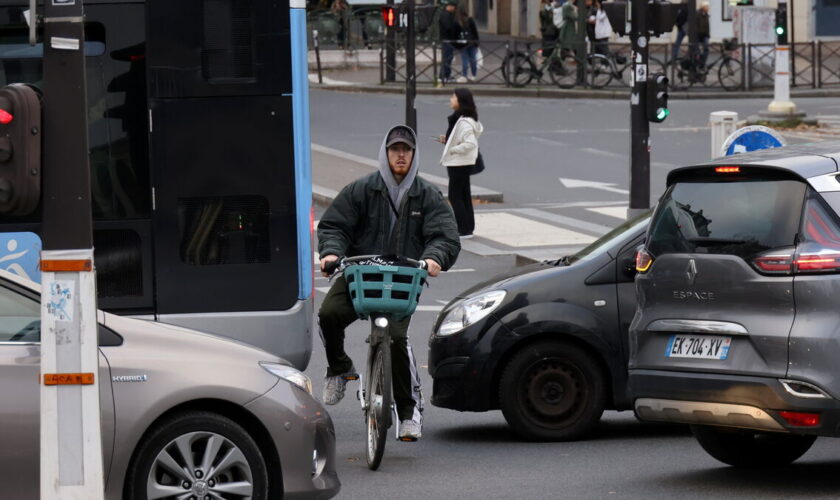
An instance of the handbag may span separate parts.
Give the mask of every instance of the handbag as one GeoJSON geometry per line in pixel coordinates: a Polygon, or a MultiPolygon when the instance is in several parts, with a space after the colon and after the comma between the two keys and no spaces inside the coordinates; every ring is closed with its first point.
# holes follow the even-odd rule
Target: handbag
{"type": "Polygon", "coordinates": [[[479,151],[474,165],[471,166],[469,171],[470,175],[475,175],[480,173],[484,171],[485,166],[481,152],[479,151]]]}

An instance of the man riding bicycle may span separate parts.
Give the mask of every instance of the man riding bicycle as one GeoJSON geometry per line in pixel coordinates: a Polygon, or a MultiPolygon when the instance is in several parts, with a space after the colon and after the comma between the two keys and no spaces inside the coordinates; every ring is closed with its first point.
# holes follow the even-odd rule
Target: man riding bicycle
{"type": "MultiPolygon", "coordinates": [[[[429,275],[434,277],[454,264],[460,250],[459,236],[453,212],[436,186],[418,177],[418,160],[415,134],[408,126],[395,126],[387,133],[379,152],[379,171],[352,182],[341,191],[323,215],[318,226],[318,235],[321,272],[326,275],[327,266],[344,256],[379,254],[399,255],[426,262],[429,275]]],[[[358,377],[352,361],[344,351],[344,329],[358,318],[347,290],[346,281],[342,275],[335,282],[327,294],[319,310],[319,325],[328,363],[323,398],[324,404],[335,405],[343,398],[347,381],[358,377]]],[[[390,323],[393,391],[400,423],[398,437],[414,441],[422,435],[422,401],[419,378],[412,350],[406,339],[410,318],[390,323]]]]}

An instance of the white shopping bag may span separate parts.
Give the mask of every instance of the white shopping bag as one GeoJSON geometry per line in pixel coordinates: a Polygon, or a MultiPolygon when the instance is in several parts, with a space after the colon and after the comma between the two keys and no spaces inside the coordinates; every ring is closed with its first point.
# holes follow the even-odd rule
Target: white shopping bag
{"type": "Polygon", "coordinates": [[[476,56],[477,68],[480,69],[483,67],[483,54],[480,48],[480,46],[477,50],[476,56]]]}

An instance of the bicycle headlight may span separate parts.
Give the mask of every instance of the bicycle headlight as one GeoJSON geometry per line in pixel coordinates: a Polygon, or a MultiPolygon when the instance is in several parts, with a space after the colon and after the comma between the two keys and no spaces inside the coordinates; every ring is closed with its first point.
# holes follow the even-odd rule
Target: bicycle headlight
{"type": "Polygon", "coordinates": [[[298,370],[292,367],[280,364],[267,362],[260,362],[261,367],[270,373],[278,377],[291,383],[312,396],[312,383],[310,378],[298,370]]]}
{"type": "Polygon", "coordinates": [[[447,336],[459,332],[486,317],[501,304],[506,294],[505,290],[492,290],[463,300],[447,312],[436,334],[439,336],[447,336]]]}

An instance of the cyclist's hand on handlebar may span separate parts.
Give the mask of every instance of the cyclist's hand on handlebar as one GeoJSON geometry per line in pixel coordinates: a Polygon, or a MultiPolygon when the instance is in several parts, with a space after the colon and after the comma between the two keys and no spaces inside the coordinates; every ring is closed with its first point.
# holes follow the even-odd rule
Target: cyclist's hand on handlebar
{"type": "Polygon", "coordinates": [[[426,267],[428,271],[429,276],[434,277],[438,276],[441,271],[441,266],[437,262],[432,259],[425,259],[426,267]]]}
{"type": "Polygon", "coordinates": [[[323,277],[329,277],[335,270],[336,265],[334,264],[338,261],[339,257],[335,255],[325,255],[320,260],[320,267],[323,277]]]}

